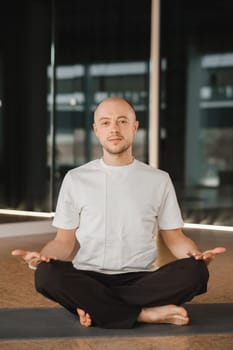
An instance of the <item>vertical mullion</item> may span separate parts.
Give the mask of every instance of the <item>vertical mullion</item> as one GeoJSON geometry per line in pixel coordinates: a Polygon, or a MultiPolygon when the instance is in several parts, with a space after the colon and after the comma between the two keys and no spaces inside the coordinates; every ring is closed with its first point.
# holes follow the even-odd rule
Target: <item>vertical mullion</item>
{"type": "Polygon", "coordinates": [[[160,42],[160,0],[152,0],[151,21],[151,42],[150,65],[150,79],[149,102],[149,164],[155,167],[158,167],[159,159],[159,96],[159,78],[160,56],[159,52],[160,42]]]}

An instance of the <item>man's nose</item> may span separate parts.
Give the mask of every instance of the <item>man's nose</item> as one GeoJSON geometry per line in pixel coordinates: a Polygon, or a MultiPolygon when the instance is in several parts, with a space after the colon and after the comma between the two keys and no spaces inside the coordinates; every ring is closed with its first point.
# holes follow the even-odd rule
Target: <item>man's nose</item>
{"type": "Polygon", "coordinates": [[[119,130],[119,124],[117,122],[113,122],[111,127],[111,131],[114,132],[118,132],[119,130]]]}

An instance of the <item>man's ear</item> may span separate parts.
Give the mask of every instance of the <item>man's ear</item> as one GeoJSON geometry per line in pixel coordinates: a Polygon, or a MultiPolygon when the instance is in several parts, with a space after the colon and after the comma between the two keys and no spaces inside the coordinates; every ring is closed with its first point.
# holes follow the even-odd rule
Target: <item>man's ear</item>
{"type": "Polygon", "coordinates": [[[134,130],[135,135],[139,127],[139,121],[136,120],[135,122],[134,129],[134,130]]]}
{"type": "Polygon", "coordinates": [[[93,130],[97,137],[97,127],[95,123],[95,121],[92,126],[93,126],[93,130]]]}

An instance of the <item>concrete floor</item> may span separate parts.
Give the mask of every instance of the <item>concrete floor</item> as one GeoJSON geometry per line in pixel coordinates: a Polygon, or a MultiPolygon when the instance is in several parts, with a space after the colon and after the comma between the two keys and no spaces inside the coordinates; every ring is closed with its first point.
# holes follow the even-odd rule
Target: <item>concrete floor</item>
{"type": "MultiPolygon", "coordinates": [[[[224,335],[213,334],[200,336],[156,337],[121,338],[107,339],[65,339],[14,341],[1,341],[0,346],[1,350],[13,350],[17,349],[24,350],[76,349],[89,350],[151,350],[159,349],[170,350],[176,349],[183,350],[215,349],[222,350],[233,349],[233,335],[224,335]]],[[[30,236],[18,237],[0,238],[0,307],[10,307],[55,306],[56,304],[42,297],[34,291],[33,282],[33,276],[34,272],[26,267],[18,258],[15,258],[10,255],[11,250],[17,248],[22,248],[30,250],[39,250],[54,234],[39,234],[30,236]]],[[[192,230],[186,231],[186,234],[196,241],[202,250],[224,245],[228,249],[225,254],[218,257],[210,264],[210,279],[208,293],[195,298],[192,302],[195,303],[233,302],[233,279],[232,268],[233,246],[233,233],[227,232],[216,232],[192,230]]],[[[160,243],[161,263],[167,262],[172,259],[164,247],[160,243]]]]}

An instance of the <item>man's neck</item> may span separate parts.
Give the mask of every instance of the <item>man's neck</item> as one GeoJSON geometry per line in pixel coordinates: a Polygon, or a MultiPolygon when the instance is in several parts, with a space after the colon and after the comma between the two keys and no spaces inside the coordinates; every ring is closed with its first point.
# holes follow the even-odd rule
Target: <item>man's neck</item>
{"type": "Polygon", "coordinates": [[[104,163],[108,165],[117,166],[123,166],[131,164],[134,160],[134,156],[133,158],[132,154],[109,154],[104,152],[103,159],[104,163]]]}

